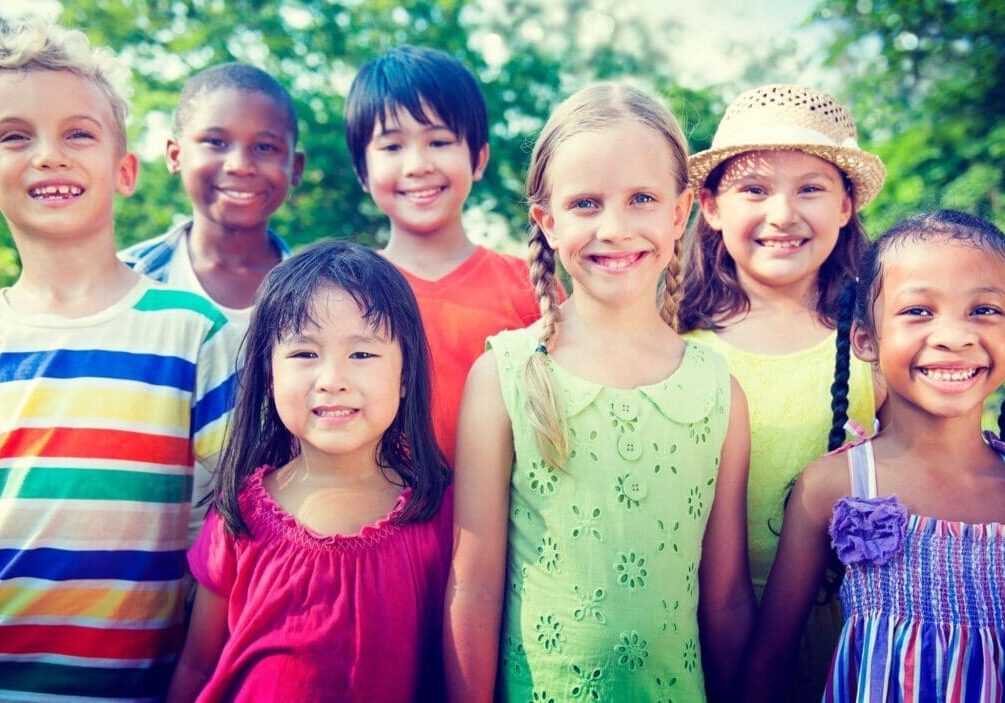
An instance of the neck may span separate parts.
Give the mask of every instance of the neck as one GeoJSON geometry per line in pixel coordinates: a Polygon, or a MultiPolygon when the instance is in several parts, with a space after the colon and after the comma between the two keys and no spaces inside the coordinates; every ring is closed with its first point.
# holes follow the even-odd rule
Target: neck
{"type": "Polygon", "coordinates": [[[947,418],[936,417],[913,408],[904,407],[897,399],[891,396],[887,401],[888,407],[885,413],[887,424],[881,434],[883,441],[916,458],[919,464],[940,467],[954,473],[964,471],[980,464],[971,457],[981,456],[988,451],[981,435],[981,407],[965,415],[947,418]]]}
{"type": "Polygon", "coordinates": [[[606,338],[616,345],[631,345],[640,340],[651,337],[653,330],[661,334],[671,329],[662,319],[653,299],[641,300],[629,305],[616,307],[600,303],[592,299],[572,293],[562,308],[563,328],[581,326],[592,334],[606,338]]]}
{"type": "Polygon", "coordinates": [[[365,448],[350,455],[342,455],[334,456],[320,452],[311,447],[303,446],[301,454],[287,465],[284,480],[333,484],[347,486],[368,484],[377,479],[384,481],[383,474],[375,459],[374,447],[365,448]]]}
{"type": "Polygon", "coordinates": [[[816,277],[789,285],[769,286],[741,274],[739,280],[741,287],[750,301],[750,314],[786,314],[811,312],[815,314],[819,296],[818,285],[816,277]]]}
{"type": "Polygon", "coordinates": [[[55,241],[32,237],[15,237],[22,266],[21,274],[6,296],[14,311],[23,314],[55,314],[70,317],[82,317],[99,312],[118,300],[135,284],[138,276],[116,258],[112,234],[108,233],[101,236],[85,237],[55,241]]]}
{"type": "Polygon", "coordinates": [[[448,273],[466,260],[475,251],[475,246],[468,238],[459,219],[455,224],[437,231],[421,234],[398,229],[392,224],[391,236],[383,252],[389,261],[423,278],[436,279],[448,273]]]}
{"type": "Polygon", "coordinates": [[[187,238],[187,244],[193,262],[203,262],[237,268],[262,264],[271,265],[277,262],[279,255],[269,240],[267,223],[248,228],[224,227],[208,221],[196,214],[187,238]]]}

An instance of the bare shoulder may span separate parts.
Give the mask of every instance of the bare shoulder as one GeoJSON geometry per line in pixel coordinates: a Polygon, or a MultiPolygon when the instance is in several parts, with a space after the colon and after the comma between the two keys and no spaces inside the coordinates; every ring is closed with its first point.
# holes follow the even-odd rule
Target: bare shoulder
{"type": "Polygon", "coordinates": [[[849,495],[850,491],[847,450],[826,454],[807,466],[797,480],[792,499],[797,500],[815,517],[829,520],[834,504],[841,498],[849,495]]]}

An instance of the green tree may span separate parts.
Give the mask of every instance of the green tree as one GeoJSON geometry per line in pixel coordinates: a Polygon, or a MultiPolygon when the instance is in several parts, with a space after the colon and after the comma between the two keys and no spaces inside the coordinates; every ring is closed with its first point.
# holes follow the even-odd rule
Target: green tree
{"type": "MultiPolygon", "coordinates": [[[[676,27],[606,0],[560,4],[539,0],[515,0],[475,5],[457,0],[420,0],[402,4],[386,0],[288,0],[280,4],[256,0],[78,0],[64,5],[61,23],[85,29],[94,44],[113,46],[133,69],[133,116],[130,130],[133,146],[148,146],[159,126],[166,124],[186,76],[215,63],[239,59],[265,68],[290,88],[297,105],[308,162],[304,181],[274,218],[275,227],[295,246],[325,236],[350,237],[368,243],[379,243],[385,220],[356,182],[343,137],[344,96],[360,63],[400,42],[433,46],[456,56],[473,70],[483,84],[491,121],[491,161],[485,178],[473,191],[472,204],[489,231],[501,235],[489,244],[518,246],[527,219],[521,184],[533,140],[553,106],[563,97],[591,80],[628,77],[660,93],[687,124],[702,126],[693,133],[699,144],[716,120],[709,110],[716,96],[675,86],[674,65],[665,52],[676,27]]],[[[117,204],[117,229],[120,247],[165,231],[175,217],[191,211],[177,178],[167,174],[155,143],[153,157],[144,162],[138,192],[117,204]]],[[[0,282],[11,279],[0,255],[0,282]]],[[[0,230],[0,253],[8,233],[0,230]]]]}
{"type": "Polygon", "coordinates": [[[995,0],[839,0],[820,4],[814,16],[834,28],[834,40],[829,53],[829,64],[843,72],[848,95],[862,126],[888,167],[889,175],[885,189],[869,212],[880,229],[920,210],[948,207],[974,212],[1004,226],[1005,146],[1005,5],[995,0]]]}

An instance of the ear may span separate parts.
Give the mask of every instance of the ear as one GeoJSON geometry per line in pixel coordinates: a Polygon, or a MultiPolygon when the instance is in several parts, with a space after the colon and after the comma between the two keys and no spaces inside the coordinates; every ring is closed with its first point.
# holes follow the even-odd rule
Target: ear
{"type": "Polygon", "coordinates": [[[850,339],[852,350],[857,358],[868,363],[876,363],[878,360],[878,345],[872,333],[857,321],[854,321],[850,331],[850,339]]]}
{"type": "Polygon", "coordinates": [[[167,140],[165,152],[165,159],[168,172],[174,174],[179,173],[181,167],[180,156],[181,146],[175,138],[172,137],[167,140]]]}
{"type": "Polygon", "coordinates": [[[549,245],[552,249],[556,248],[554,236],[554,226],[555,222],[554,217],[548,209],[539,204],[533,204],[530,208],[530,214],[531,218],[542,230],[549,245]]]}
{"type": "Polygon", "coordinates": [[[692,207],[694,196],[693,192],[690,188],[686,188],[678,197],[674,207],[674,218],[673,222],[674,228],[674,240],[680,239],[683,235],[686,228],[692,207]]]}
{"type": "Polygon", "coordinates": [[[701,210],[705,218],[711,229],[722,232],[722,222],[715,194],[709,188],[703,188],[699,190],[698,199],[701,210]]]}
{"type": "Polygon", "coordinates": [[[489,146],[487,143],[479,150],[472,176],[472,181],[479,181],[483,176],[489,160],[490,152],[489,146]]]}
{"type": "Polygon", "coordinates": [[[296,151],[293,156],[293,162],[290,182],[292,187],[298,187],[302,181],[302,179],[306,162],[306,154],[302,151],[296,151]]]}
{"type": "Polygon", "coordinates": [[[852,217],[854,210],[853,202],[851,196],[845,191],[841,207],[840,216],[841,214],[840,227],[846,226],[852,217]]]}
{"type": "Polygon", "coordinates": [[[128,196],[135,192],[138,180],[139,170],[139,160],[135,153],[128,152],[121,157],[116,167],[115,183],[117,192],[124,196],[128,196]]]}

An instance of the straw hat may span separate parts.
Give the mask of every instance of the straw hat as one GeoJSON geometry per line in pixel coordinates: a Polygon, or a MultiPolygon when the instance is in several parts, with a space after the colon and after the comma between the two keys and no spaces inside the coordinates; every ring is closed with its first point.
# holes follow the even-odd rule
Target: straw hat
{"type": "Polygon", "coordinates": [[[779,84],[759,87],[742,93],[728,107],[717,129],[710,149],[694,154],[688,160],[689,184],[696,191],[703,187],[710,173],[723,162],[741,153],[762,150],[798,150],[829,161],[845,173],[853,184],[856,205],[859,209],[872,201],[882,188],[887,170],[878,156],[860,149],[857,142],[857,130],[849,111],[828,94],[804,86],[779,84]]]}

